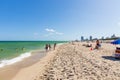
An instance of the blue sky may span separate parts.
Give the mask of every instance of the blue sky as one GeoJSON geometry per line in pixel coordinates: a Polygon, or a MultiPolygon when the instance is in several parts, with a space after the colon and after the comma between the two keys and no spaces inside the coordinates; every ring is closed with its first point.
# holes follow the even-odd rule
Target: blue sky
{"type": "Polygon", "coordinates": [[[106,36],[110,36],[113,34],[117,34],[115,35],[120,36],[120,4],[120,0],[0,0],[0,40],[69,40],[80,39],[81,36],[88,37],[91,35],[94,37],[98,37],[99,38],[103,36],[108,37],[106,36]]]}

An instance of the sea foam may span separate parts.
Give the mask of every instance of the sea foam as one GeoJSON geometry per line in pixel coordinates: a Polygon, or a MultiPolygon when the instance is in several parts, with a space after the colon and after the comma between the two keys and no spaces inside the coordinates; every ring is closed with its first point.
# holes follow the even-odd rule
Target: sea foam
{"type": "Polygon", "coordinates": [[[23,60],[23,59],[28,57],[31,56],[31,52],[27,52],[23,54],[22,54],[19,56],[9,60],[1,60],[0,63],[0,68],[6,66],[6,65],[10,65],[23,60]]]}

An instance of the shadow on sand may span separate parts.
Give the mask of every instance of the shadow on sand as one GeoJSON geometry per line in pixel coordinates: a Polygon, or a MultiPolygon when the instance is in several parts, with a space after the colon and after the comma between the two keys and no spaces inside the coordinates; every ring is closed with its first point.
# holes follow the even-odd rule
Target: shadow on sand
{"type": "Polygon", "coordinates": [[[118,59],[112,56],[102,56],[102,58],[114,61],[120,61],[120,59],[118,59]]]}

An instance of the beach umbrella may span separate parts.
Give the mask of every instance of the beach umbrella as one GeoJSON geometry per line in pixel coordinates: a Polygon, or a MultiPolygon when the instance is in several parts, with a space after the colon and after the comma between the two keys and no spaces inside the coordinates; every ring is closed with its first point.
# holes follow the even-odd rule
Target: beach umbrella
{"type": "Polygon", "coordinates": [[[120,39],[116,39],[118,40],[114,40],[113,42],[110,43],[113,44],[120,44],[120,39]]]}
{"type": "MultiPolygon", "coordinates": [[[[114,56],[116,59],[120,59],[120,48],[118,47],[117,46],[115,52],[114,56]]],[[[118,39],[110,43],[113,44],[117,44],[115,45],[120,44],[120,39],[118,39]]]]}

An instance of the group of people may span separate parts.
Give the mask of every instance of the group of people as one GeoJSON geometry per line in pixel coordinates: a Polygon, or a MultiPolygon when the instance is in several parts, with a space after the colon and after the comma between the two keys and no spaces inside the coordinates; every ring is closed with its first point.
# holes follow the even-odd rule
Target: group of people
{"type": "Polygon", "coordinates": [[[94,49],[98,49],[102,46],[101,45],[99,40],[96,40],[95,48],[92,48],[93,47],[92,44],[86,44],[85,46],[85,44],[82,46],[91,47],[91,51],[92,50],[94,49]]]}
{"type": "MultiPolygon", "coordinates": [[[[46,52],[47,51],[51,50],[51,48],[52,48],[50,44],[46,44],[45,47],[46,52]]],[[[56,45],[56,43],[55,42],[53,48],[55,51],[56,45]]]]}
{"type": "MultiPolygon", "coordinates": [[[[93,49],[99,49],[101,46],[101,44],[99,40],[96,40],[95,48],[93,49]]],[[[88,44],[83,44],[83,46],[89,47],[93,47],[91,43],[90,45],[89,41],[88,44]]]]}

